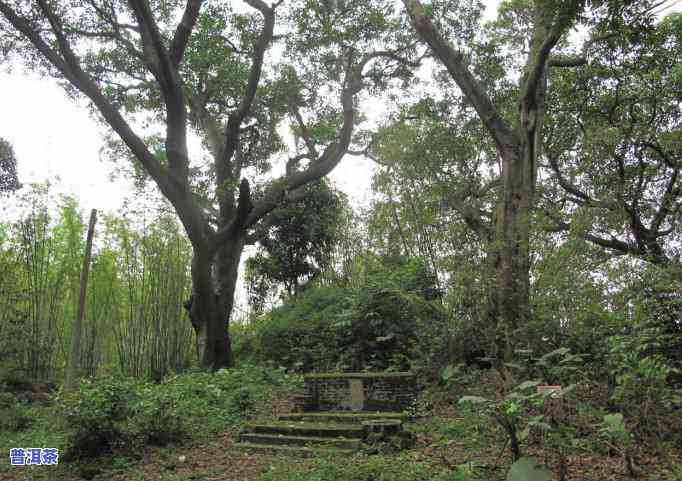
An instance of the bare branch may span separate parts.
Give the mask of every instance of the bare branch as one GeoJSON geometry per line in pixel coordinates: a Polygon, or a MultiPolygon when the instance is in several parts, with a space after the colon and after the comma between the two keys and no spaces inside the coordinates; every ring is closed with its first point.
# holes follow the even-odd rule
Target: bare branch
{"type": "Polygon", "coordinates": [[[403,49],[392,51],[375,51],[370,53],[366,55],[360,63],[359,70],[363,71],[365,66],[373,59],[382,58],[387,58],[395,61],[402,64],[413,67],[419,67],[421,63],[421,57],[418,61],[413,61],[407,58],[399,56],[399,52],[405,50],[403,49]]]}
{"type": "Polygon", "coordinates": [[[301,135],[307,147],[310,154],[314,158],[318,158],[319,155],[311,138],[307,127],[303,119],[299,109],[297,105],[292,105],[292,109],[300,129],[301,135]]]}
{"type": "Polygon", "coordinates": [[[561,67],[566,68],[582,66],[587,64],[587,59],[584,57],[558,57],[550,57],[547,64],[550,67],[561,67]]]}
{"type": "Polygon", "coordinates": [[[681,187],[677,183],[679,170],[675,169],[672,174],[666,185],[666,187],[660,206],[655,214],[651,224],[651,230],[656,236],[660,236],[660,230],[661,226],[670,213],[671,208],[675,201],[680,197],[681,191],[681,187]]]}
{"type": "Polygon", "coordinates": [[[294,173],[296,168],[301,161],[305,159],[311,159],[310,154],[301,154],[287,160],[286,165],[285,171],[287,175],[294,173]]]}
{"type": "Polygon", "coordinates": [[[545,68],[551,51],[560,39],[561,31],[556,25],[550,31],[546,38],[542,42],[536,53],[531,65],[528,66],[528,75],[524,83],[523,89],[521,97],[533,105],[535,104],[535,99],[540,81],[545,72],[545,68]]]}

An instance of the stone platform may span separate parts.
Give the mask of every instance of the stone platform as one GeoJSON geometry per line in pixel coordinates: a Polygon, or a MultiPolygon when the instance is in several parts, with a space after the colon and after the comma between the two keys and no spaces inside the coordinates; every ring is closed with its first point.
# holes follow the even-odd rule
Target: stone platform
{"type": "Polygon", "coordinates": [[[249,432],[242,434],[237,447],[251,451],[308,455],[318,453],[331,452],[341,454],[350,454],[360,449],[368,433],[362,422],[387,419],[404,421],[409,417],[404,411],[416,397],[416,382],[413,373],[398,373],[329,373],[305,375],[305,392],[294,397],[294,412],[280,416],[277,422],[266,424],[255,424],[249,427],[249,432]]]}

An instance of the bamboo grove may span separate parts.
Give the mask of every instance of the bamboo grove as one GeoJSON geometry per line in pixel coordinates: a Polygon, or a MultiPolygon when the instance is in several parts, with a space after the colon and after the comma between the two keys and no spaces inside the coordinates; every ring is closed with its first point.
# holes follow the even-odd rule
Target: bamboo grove
{"type": "MultiPolygon", "coordinates": [[[[107,372],[118,372],[137,377],[159,378],[171,370],[180,370],[187,367],[193,358],[192,333],[182,303],[189,295],[189,246],[173,216],[159,214],[146,222],[131,221],[129,216],[105,216],[98,226],[88,289],[80,360],[81,376],[107,372]]],[[[60,379],[67,359],[72,326],[75,318],[86,227],[75,199],[69,196],[55,199],[48,186],[40,185],[32,188],[24,197],[17,220],[0,224],[0,355],[4,378],[60,379]]]]}

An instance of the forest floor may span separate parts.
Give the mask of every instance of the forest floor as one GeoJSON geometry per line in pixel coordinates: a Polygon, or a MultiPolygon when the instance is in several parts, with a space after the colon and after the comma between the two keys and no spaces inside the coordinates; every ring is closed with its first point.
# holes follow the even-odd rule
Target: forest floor
{"type": "MultiPolygon", "coordinates": [[[[190,439],[178,444],[162,447],[147,447],[135,457],[114,456],[77,464],[63,463],[55,467],[45,466],[18,467],[9,466],[7,458],[0,463],[0,480],[5,481],[79,481],[85,479],[99,481],[378,481],[504,481],[512,459],[503,432],[487,417],[458,405],[456,401],[462,393],[453,394],[452,390],[430,389],[420,402],[428,414],[407,425],[407,429],[414,433],[415,447],[401,452],[384,452],[372,455],[362,452],[350,457],[320,457],[304,459],[244,452],[234,446],[238,435],[235,429],[200,439],[190,439]]],[[[603,411],[584,410],[575,420],[577,430],[583,432],[575,441],[567,457],[567,481],[618,481],[630,479],[623,458],[603,443],[595,426],[603,411]]],[[[677,440],[635,445],[634,457],[640,479],[655,481],[678,481],[682,479],[682,444],[678,436],[677,440]]],[[[530,439],[522,447],[524,455],[531,455],[556,472],[557,451],[549,448],[542,439],[530,439]]],[[[286,399],[274,397],[268,404],[270,411],[258,417],[268,420],[287,410],[286,399]]],[[[491,389],[484,377],[470,393],[480,394],[491,389]]]]}

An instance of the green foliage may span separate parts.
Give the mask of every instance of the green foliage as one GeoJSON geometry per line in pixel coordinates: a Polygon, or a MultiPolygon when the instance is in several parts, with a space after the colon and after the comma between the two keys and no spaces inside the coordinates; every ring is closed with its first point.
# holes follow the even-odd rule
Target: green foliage
{"type": "MultiPolygon", "coordinates": [[[[143,377],[186,369],[193,354],[192,329],[181,303],[189,296],[190,247],[175,220],[156,211],[140,225],[125,217],[106,216],[96,228],[95,244],[87,293],[80,358],[81,374],[93,375],[115,371],[143,377]]],[[[54,196],[49,185],[32,185],[19,199],[18,220],[0,226],[0,377],[17,376],[33,381],[58,380],[62,374],[72,325],[75,319],[84,249],[85,226],[78,203],[72,196],[54,196]]]]}
{"type": "Polygon", "coordinates": [[[679,266],[672,265],[661,268],[659,267],[643,269],[625,293],[634,306],[633,319],[633,328],[630,335],[630,341],[622,339],[642,355],[659,357],[672,369],[667,381],[678,384],[682,388],[682,325],[679,321],[682,310],[682,284],[680,283],[679,266]]]}
{"type": "Polygon", "coordinates": [[[675,395],[675,391],[667,382],[670,375],[675,369],[671,367],[665,358],[659,355],[647,355],[650,337],[630,336],[615,336],[610,339],[611,350],[610,367],[616,383],[612,398],[620,409],[635,421],[637,432],[660,435],[664,435],[668,430],[661,429],[661,419],[670,414],[668,410],[675,395]]]}
{"type": "Polygon", "coordinates": [[[431,354],[440,347],[439,339],[443,328],[443,314],[440,308],[438,291],[424,261],[419,258],[408,258],[400,256],[388,256],[382,257],[368,256],[365,260],[363,280],[353,294],[348,316],[336,321],[346,348],[342,365],[356,369],[382,370],[387,369],[402,370],[419,368],[430,365],[431,354]]]}
{"type": "Polygon", "coordinates": [[[63,409],[63,416],[66,423],[71,429],[69,443],[70,449],[66,457],[71,459],[92,457],[121,450],[130,450],[134,447],[135,433],[127,429],[126,423],[133,415],[132,405],[140,400],[136,390],[136,381],[108,377],[93,381],[83,380],[76,394],[66,394],[63,409]]]}
{"type": "Polygon", "coordinates": [[[68,458],[88,458],[110,453],[132,453],[133,449],[146,444],[164,445],[182,440],[188,436],[209,436],[220,430],[239,425],[255,414],[264,403],[271,388],[290,389],[299,385],[299,380],[278,370],[270,370],[245,364],[242,368],[208,373],[198,371],[166,378],[161,384],[147,383],[130,378],[116,377],[105,377],[82,381],[77,393],[65,393],[58,400],[68,437],[68,458]]]}
{"type": "Polygon", "coordinates": [[[26,446],[60,447],[60,453],[67,444],[67,437],[64,422],[54,404],[48,404],[38,403],[30,404],[18,403],[16,408],[21,410],[21,417],[13,420],[3,417],[3,427],[0,427],[0,449],[7,452],[11,447],[26,446]],[[15,421],[22,418],[25,420],[20,423],[25,426],[18,430],[13,429],[17,425],[15,421]],[[7,425],[15,423],[12,427],[7,425]]]}
{"type": "Polygon", "coordinates": [[[307,289],[298,295],[285,301],[283,305],[275,308],[269,313],[253,323],[255,331],[253,345],[255,359],[265,361],[270,360],[284,366],[292,366],[303,359],[303,352],[311,352],[316,368],[321,370],[331,368],[337,361],[338,353],[335,349],[336,343],[336,335],[332,325],[333,319],[338,318],[349,304],[350,290],[342,288],[320,286],[307,289]]]}
{"type": "Polygon", "coordinates": [[[517,461],[521,456],[521,450],[520,443],[526,440],[532,427],[549,432],[552,428],[547,422],[542,414],[534,416],[529,415],[529,407],[541,407],[544,403],[546,398],[553,395],[564,396],[575,389],[575,385],[571,385],[554,394],[546,391],[538,392],[536,388],[542,382],[528,380],[517,385],[506,394],[503,399],[493,400],[479,396],[462,396],[457,403],[476,407],[494,419],[507,434],[513,461],[517,461]]]}
{"type": "Polygon", "coordinates": [[[619,239],[610,246],[618,251],[662,266],[675,258],[676,252],[670,240],[678,235],[672,227],[675,216],[665,205],[678,201],[680,193],[673,188],[679,170],[667,160],[680,157],[680,141],[670,143],[666,139],[679,138],[680,114],[676,68],[682,55],[682,46],[674,18],[659,22],[652,1],[606,3],[582,19],[591,27],[593,38],[608,39],[587,43],[586,56],[589,60],[583,67],[549,71],[552,87],[548,90],[546,140],[545,147],[555,182],[547,184],[546,209],[556,217],[557,207],[561,206],[561,217],[571,224],[572,235],[603,240],[601,246],[609,246],[609,239],[619,239]],[[565,205],[560,199],[567,195],[576,197],[565,205]],[[632,241],[637,248],[625,248],[632,241]],[[612,170],[615,175],[603,175],[612,170]]]}
{"type": "Polygon", "coordinates": [[[633,436],[625,424],[623,415],[619,412],[614,414],[608,414],[604,416],[599,432],[601,437],[608,445],[611,449],[621,454],[625,462],[630,475],[635,475],[631,452],[631,448],[633,441],[633,436]]]}
{"type": "Polygon", "coordinates": [[[321,181],[304,187],[305,195],[301,200],[278,208],[269,214],[267,222],[258,228],[259,249],[254,257],[248,259],[246,263],[246,275],[250,297],[249,302],[257,312],[261,312],[271,294],[283,285],[289,295],[293,295],[300,290],[307,281],[316,276],[323,270],[329,267],[332,253],[338,240],[338,227],[342,217],[342,210],[349,208],[342,194],[330,188],[326,182],[321,181]]]}
{"type": "MultiPolygon", "coordinates": [[[[611,308],[613,302],[608,295],[608,281],[604,279],[600,280],[593,275],[593,267],[594,259],[598,254],[585,240],[572,239],[557,244],[556,239],[548,238],[537,243],[536,251],[541,258],[535,267],[534,272],[537,277],[532,287],[531,301],[533,308],[533,318],[528,322],[526,347],[537,353],[544,353],[558,346],[569,348],[574,353],[579,353],[593,364],[590,374],[598,377],[606,374],[605,367],[608,350],[603,341],[605,337],[615,334],[623,327],[625,320],[611,308]]],[[[537,222],[544,223],[549,220],[539,218],[537,222]]]]}
{"type": "Polygon", "coordinates": [[[437,291],[421,259],[384,258],[367,255],[362,261],[362,270],[352,287],[311,286],[254,322],[253,352],[256,359],[273,361],[290,368],[303,359],[304,351],[312,355],[315,369],[402,370],[429,364],[432,352],[440,346],[439,333],[443,327],[442,314],[437,298],[437,291]]]}
{"type": "Polygon", "coordinates": [[[15,432],[24,430],[31,425],[31,421],[30,413],[25,404],[18,401],[12,393],[0,392],[0,431],[15,432]]]}
{"type": "Polygon", "coordinates": [[[187,435],[185,423],[186,415],[179,407],[177,392],[170,390],[155,389],[147,387],[142,389],[142,399],[134,405],[135,413],[130,421],[135,427],[136,433],[143,434],[148,444],[165,445],[171,442],[179,441],[187,435]]]}
{"type": "Polygon", "coordinates": [[[632,434],[628,430],[624,422],[623,414],[619,413],[611,414],[604,415],[602,425],[599,432],[604,436],[619,444],[626,446],[630,444],[632,438],[632,434]]]}
{"type": "Polygon", "coordinates": [[[584,360],[580,355],[571,353],[569,348],[559,348],[540,357],[535,364],[535,368],[540,371],[546,384],[552,384],[567,385],[576,382],[585,376],[585,370],[586,364],[584,360]]]}
{"type": "Polygon", "coordinates": [[[553,481],[555,478],[552,473],[552,472],[540,466],[534,457],[522,457],[513,463],[507,475],[507,481],[553,481]]]}
{"type": "Polygon", "coordinates": [[[0,137],[0,194],[11,192],[18,190],[21,186],[18,180],[16,166],[16,159],[12,145],[4,139],[0,137]]]}

